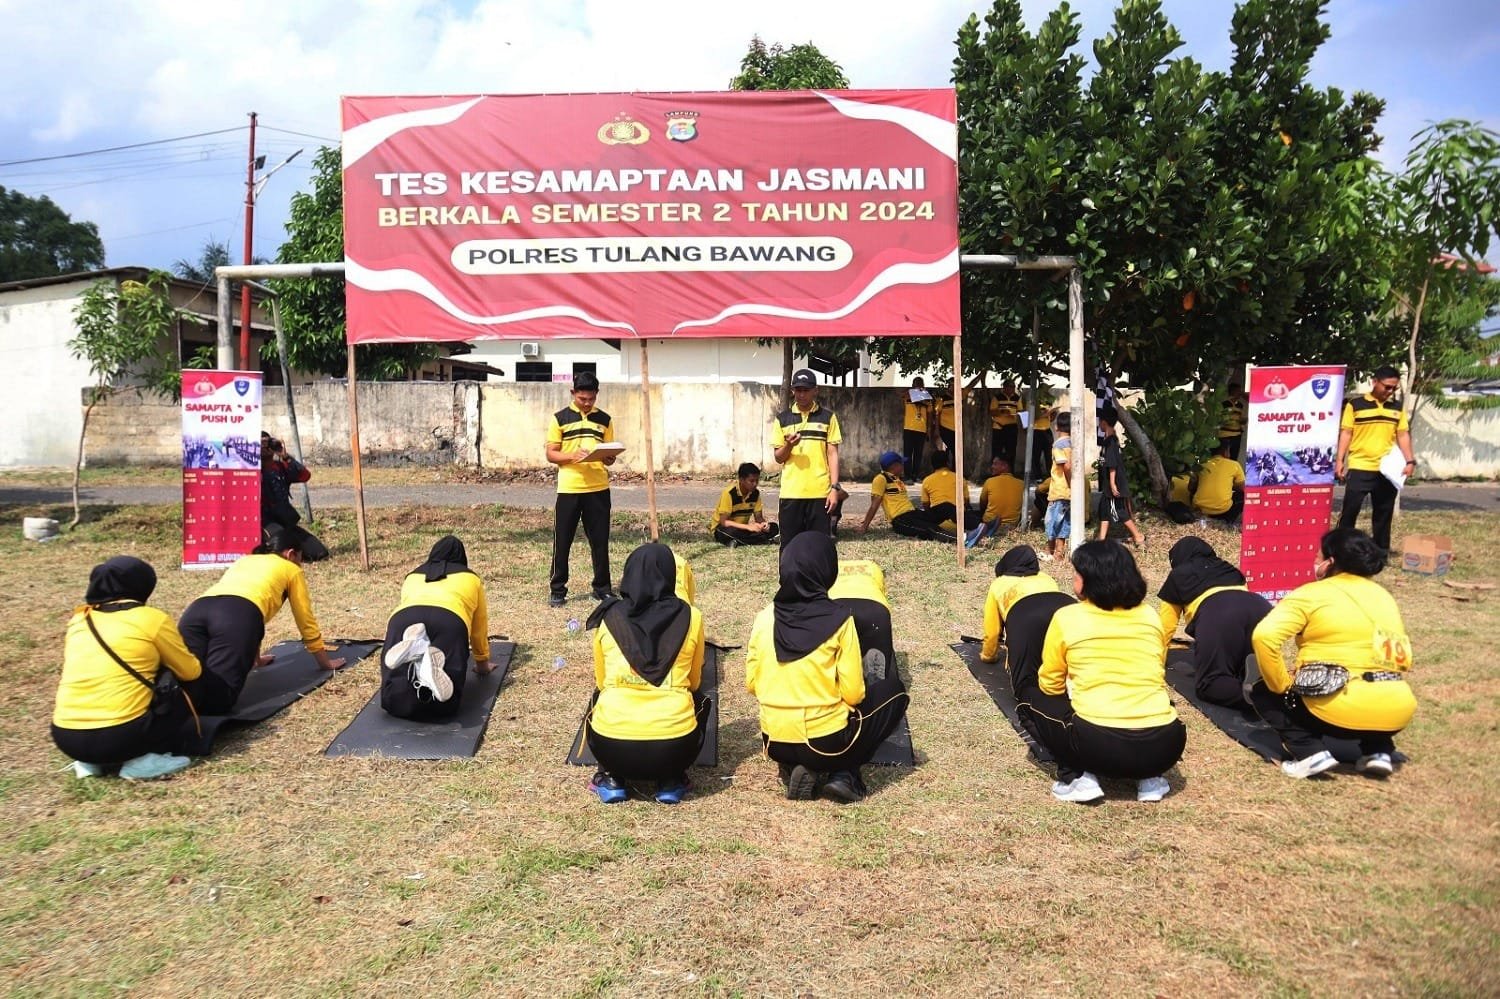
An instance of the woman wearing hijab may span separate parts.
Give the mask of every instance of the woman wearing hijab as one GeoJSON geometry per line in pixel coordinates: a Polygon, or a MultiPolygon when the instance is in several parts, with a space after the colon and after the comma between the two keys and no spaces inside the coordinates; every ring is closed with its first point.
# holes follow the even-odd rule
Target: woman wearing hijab
{"type": "Polygon", "coordinates": [[[52,738],[59,749],[73,759],[77,777],[101,776],[107,768],[118,767],[122,778],[137,780],[161,777],[187,768],[191,760],[178,753],[182,727],[191,723],[190,709],[182,697],[172,699],[173,714],[155,715],[150,711],[157,672],[164,667],[183,681],[195,680],[202,670],[168,615],[146,604],[157,583],[153,567],[138,558],[117,556],[92,569],[83,605],[76,609],[66,629],[62,669],[51,727],[52,738]],[[117,656],[140,676],[134,676],[113,657],[117,656]]]}
{"type": "Polygon", "coordinates": [[[687,771],[704,745],[709,699],[698,693],[705,652],[705,638],[701,612],[677,595],[677,563],[670,548],[657,542],[641,545],[626,560],[618,597],[607,597],[590,616],[586,625],[594,631],[593,644],[596,690],[586,723],[586,740],[600,766],[588,786],[606,805],[626,800],[624,781],[655,781],[657,802],[679,804],[689,787],[687,771]]]}
{"type": "Polygon", "coordinates": [[[1412,664],[1411,646],[1397,603],[1389,592],[1371,578],[1385,567],[1386,553],[1363,531],[1341,528],[1324,534],[1315,566],[1316,580],[1294,589],[1254,628],[1253,643],[1262,679],[1249,692],[1253,708],[1277,732],[1292,759],[1282,763],[1282,771],[1292,778],[1309,778],[1338,764],[1323,742],[1325,736],[1357,741],[1361,752],[1356,771],[1382,778],[1393,773],[1394,735],[1404,729],[1415,713],[1416,700],[1405,678],[1412,664]],[[1341,688],[1325,694],[1298,694],[1292,691],[1292,672],[1314,663],[1343,667],[1349,676],[1341,688]],[[1289,673],[1281,654],[1285,640],[1294,638],[1297,648],[1295,668],[1289,673]]]}
{"type": "Polygon", "coordinates": [[[434,544],[426,561],[412,570],[403,581],[398,604],[389,619],[384,643],[381,695],[381,708],[397,718],[425,721],[446,720],[458,713],[471,651],[479,674],[490,672],[486,594],[480,577],[468,567],[465,547],[457,537],[448,534],[434,544]]]}
{"type": "Polygon", "coordinates": [[[1073,553],[1074,587],[1081,602],[1056,611],[1047,632],[1036,690],[1029,704],[1038,735],[1057,761],[1057,779],[1051,791],[1058,800],[1081,803],[1095,802],[1105,796],[1096,775],[1137,780],[1137,801],[1158,802],[1171,790],[1163,774],[1178,762],[1185,748],[1186,732],[1169,699],[1164,672],[1166,641],[1158,615],[1143,604],[1147,588],[1130,552],[1112,541],[1086,542],[1073,553]]]}
{"type": "Polygon", "coordinates": [[[833,541],[823,533],[803,532],[783,547],[780,562],[780,586],[772,603],[756,615],[747,648],[747,688],[759,701],[762,736],[768,756],[778,763],[788,799],[807,800],[817,795],[841,802],[859,801],[866,793],[859,771],[905,714],[909,697],[895,670],[887,669],[884,678],[866,684],[857,627],[850,610],[827,595],[839,572],[833,541]]]}
{"type": "Polygon", "coordinates": [[[1163,631],[1170,641],[1181,619],[1188,635],[1194,638],[1193,655],[1196,672],[1195,688],[1200,698],[1214,704],[1244,708],[1245,659],[1253,653],[1251,634],[1272,607],[1264,597],[1247,590],[1245,578],[1236,567],[1218,557],[1211,546],[1198,537],[1185,537],[1174,544],[1168,553],[1171,569],[1158,594],[1161,601],[1160,614],[1163,631]]]}
{"type": "Polygon", "coordinates": [[[1071,596],[1061,593],[1055,580],[1041,571],[1037,554],[1031,546],[1023,544],[1010,548],[995,565],[995,578],[987,592],[984,611],[984,634],[980,657],[983,662],[999,661],[999,647],[1003,636],[1007,649],[1007,668],[1014,693],[1018,698],[1035,687],[1046,633],[1056,610],[1075,602],[1071,596]]]}
{"type": "Polygon", "coordinates": [[[289,602],[304,644],[321,668],[332,670],[344,665],[344,659],[330,659],[314,615],[303,569],[303,530],[274,524],[264,528],[262,545],[230,566],[219,580],[185,610],[178,623],[185,644],[203,665],[203,674],[186,687],[200,714],[217,716],[230,714],[253,667],[269,664],[271,658],[259,656],[266,624],[289,602]]]}

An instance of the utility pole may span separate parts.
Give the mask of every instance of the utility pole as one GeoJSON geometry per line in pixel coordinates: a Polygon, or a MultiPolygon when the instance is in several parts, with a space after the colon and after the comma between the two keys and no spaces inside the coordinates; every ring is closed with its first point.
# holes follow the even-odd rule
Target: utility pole
{"type": "MultiPolygon", "coordinates": [[[[252,111],[249,115],[249,147],[245,203],[244,243],[243,264],[247,266],[253,264],[253,228],[255,193],[255,173],[257,166],[255,151],[255,140],[257,113],[252,111]]],[[[250,370],[249,358],[251,333],[251,288],[246,282],[242,285],[241,308],[240,370],[250,370]]]]}

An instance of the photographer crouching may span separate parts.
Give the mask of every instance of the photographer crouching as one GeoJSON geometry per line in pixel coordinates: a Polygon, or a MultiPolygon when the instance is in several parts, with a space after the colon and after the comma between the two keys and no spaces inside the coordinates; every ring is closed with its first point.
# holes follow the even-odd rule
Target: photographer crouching
{"type": "MultiPolygon", "coordinates": [[[[263,532],[272,523],[289,528],[298,527],[301,517],[292,504],[290,492],[293,483],[306,483],[310,478],[310,473],[306,467],[286,453],[282,442],[263,431],[261,435],[261,515],[263,532]]],[[[304,561],[310,562],[328,559],[331,553],[320,540],[304,530],[302,550],[304,561]]]]}

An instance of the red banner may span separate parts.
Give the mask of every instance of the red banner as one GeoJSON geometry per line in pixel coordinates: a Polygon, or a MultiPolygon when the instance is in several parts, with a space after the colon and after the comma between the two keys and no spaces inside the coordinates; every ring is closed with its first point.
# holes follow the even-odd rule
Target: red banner
{"type": "Polygon", "coordinates": [[[351,343],[490,339],[898,335],[957,335],[959,331],[956,98],[953,90],[543,95],[452,97],[352,97],[342,100],[347,317],[351,343]]]}
{"type": "Polygon", "coordinates": [[[261,488],[260,449],[262,373],[207,370],[184,370],[182,391],[183,449],[183,568],[221,568],[253,550],[261,540],[260,493],[261,488]]]}
{"type": "Polygon", "coordinates": [[[1339,433],[1345,374],[1344,366],[1251,367],[1244,439],[1246,485],[1242,540],[1241,567],[1251,590],[1277,601],[1297,586],[1312,580],[1319,541],[1329,527],[1334,483],[1333,461],[1339,433]]]}

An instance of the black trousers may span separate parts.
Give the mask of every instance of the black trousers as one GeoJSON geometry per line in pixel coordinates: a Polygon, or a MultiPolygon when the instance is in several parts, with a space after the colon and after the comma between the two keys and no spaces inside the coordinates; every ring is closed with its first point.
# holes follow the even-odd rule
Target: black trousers
{"type": "Polygon", "coordinates": [[[468,627],[459,615],[445,608],[426,606],[412,606],[400,610],[389,619],[381,656],[381,706],[387,713],[399,718],[424,721],[448,720],[459,712],[470,654],[468,627]],[[416,623],[424,624],[431,645],[441,650],[445,658],[443,670],[453,683],[453,696],[446,702],[431,701],[429,692],[418,690],[411,680],[411,666],[404,664],[391,669],[384,666],[384,654],[401,639],[407,628],[416,623]]]}
{"type": "Polygon", "coordinates": [[[265,632],[265,621],[258,606],[246,598],[234,595],[203,596],[191,603],[184,612],[178,625],[186,646],[199,660],[204,669],[200,678],[182,684],[201,716],[224,716],[230,714],[259,655],[265,632]]]}
{"type": "MultiPolygon", "coordinates": [[[[944,518],[935,515],[932,511],[911,510],[897,516],[891,522],[892,531],[901,536],[952,543],[956,543],[956,537],[939,527],[944,518]]],[[[946,505],[951,509],[951,504],[946,505]]]]}
{"type": "Polygon", "coordinates": [[[1231,523],[1238,521],[1242,516],[1244,505],[1244,492],[1235,492],[1232,497],[1231,507],[1224,512],[1217,514],[1204,514],[1209,518],[1231,523]]]}
{"type": "Polygon", "coordinates": [[[1254,652],[1250,637],[1255,627],[1269,612],[1272,606],[1262,595],[1241,590],[1225,590],[1202,601],[1187,630],[1195,640],[1192,652],[1195,663],[1195,688],[1200,698],[1211,703],[1240,708],[1244,707],[1243,687],[1246,658],[1254,652]]]}
{"type": "Polygon", "coordinates": [[[1034,430],[1032,434],[1033,439],[1032,456],[1032,480],[1046,479],[1050,474],[1052,465],[1052,456],[1053,434],[1051,430],[1034,430]]]}
{"type": "Polygon", "coordinates": [[[904,430],[903,429],[903,461],[907,476],[916,476],[920,474],[921,464],[928,435],[926,431],[904,430]]]}
{"type": "Polygon", "coordinates": [[[925,512],[936,525],[948,520],[954,520],[960,533],[974,525],[968,522],[971,518],[970,513],[966,508],[961,515],[954,503],[941,503],[928,508],[925,512]]]}
{"type": "Polygon", "coordinates": [[[1311,712],[1296,694],[1273,694],[1262,680],[1251,688],[1250,696],[1251,704],[1259,716],[1278,733],[1285,748],[1292,758],[1301,760],[1326,750],[1324,736],[1357,742],[1362,755],[1394,752],[1393,732],[1346,729],[1321,720],[1311,712]]]}
{"type": "MultiPolygon", "coordinates": [[[[711,701],[707,696],[693,692],[695,727],[689,734],[670,739],[648,740],[625,740],[600,735],[593,730],[591,723],[586,725],[586,740],[601,769],[618,779],[655,781],[659,783],[672,782],[684,777],[700,753],[706,738],[711,701]]],[[[596,691],[590,704],[599,697],[596,691]]]]}
{"type": "Polygon", "coordinates": [[[1013,470],[1018,476],[1021,470],[1015,467],[1015,459],[1018,436],[1018,424],[1014,423],[1001,427],[992,429],[992,457],[1001,457],[1011,464],[1013,470]]]}
{"type": "Polygon", "coordinates": [[[890,735],[906,712],[909,699],[906,689],[892,667],[885,679],[867,685],[865,700],[849,714],[849,722],[844,730],[803,743],[771,742],[763,736],[768,756],[777,762],[791,766],[801,765],[817,773],[856,772],[872,758],[879,745],[890,735]]]}
{"type": "Polygon", "coordinates": [[[853,617],[862,656],[873,650],[878,650],[884,655],[887,669],[891,676],[895,674],[895,656],[893,646],[893,628],[889,609],[878,601],[860,598],[837,598],[836,602],[850,610],[853,617]]]}
{"type": "Polygon", "coordinates": [[[1389,552],[1391,529],[1398,489],[1379,471],[1354,470],[1347,471],[1343,502],[1338,527],[1343,528],[1355,528],[1366,495],[1370,498],[1372,521],[1370,536],[1380,548],[1389,552]]]}
{"type": "Polygon", "coordinates": [[[1228,456],[1232,459],[1237,461],[1239,459],[1241,446],[1243,438],[1243,434],[1238,434],[1232,436],[1220,438],[1221,445],[1227,445],[1229,449],[1228,456]]]}
{"type": "Polygon", "coordinates": [[[1035,689],[1047,630],[1056,611],[1075,602],[1070,595],[1060,592],[1043,592],[1028,595],[1015,602],[1004,620],[1003,633],[1007,655],[1006,662],[1013,692],[1020,701],[1025,693],[1035,689]]]}
{"type": "Polygon", "coordinates": [[[1099,776],[1138,780],[1162,775],[1179,761],[1185,748],[1186,730],[1179,718],[1163,726],[1134,729],[1098,725],[1077,717],[1067,695],[1049,695],[1033,689],[1027,703],[1036,734],[1057,761],[1058,781],[1069,782],[1087,771],[1099,776]]]}
{"type": "Polygon", "coordinates": [[[715,527],[713,534],[714,540],[723,545],[739,544],[744,545],[763,545],[768,544],[777,539],[779,531],[777,524],[771,523],[765,532],[751,532],[715,527]]]}
{"type": "Polygon", "coordinates": [[[596,591],[610,589],[609,538],[612,501],[609,489],[586,493],[559,493],[556,498],[554,543],[550,587],[552,597],[567,597],[570,553],[580,520],[589,546],[593,572],[591,586],[596,591]]]}
{"type": "Polygon", "coordinates": [[[174,714],[155,719],[149,711],[126,723],[94,729],[69,729],[51,725],[51,734],[55,745],[71,759],[99,766],[115,766],[147,753],[182,753],[180,734],[190,720],[189,709],[180,697],[174,697],[174,714]]]}
{"type": "Polygon", "coordinates": [[[815,531],[831,535],[832,525],[831,517],[826,508],[826,498],[806,499],[780,498],[779,503],[780,542],[784,546],[803,531],[815,531]]]}
{"type": "Polygon", "coordinates": [[[938,431],[940,440],[945,444],[950,456],[953,454],[956,448],[956,432],[953,428],[940,427],[938,431]]]}

